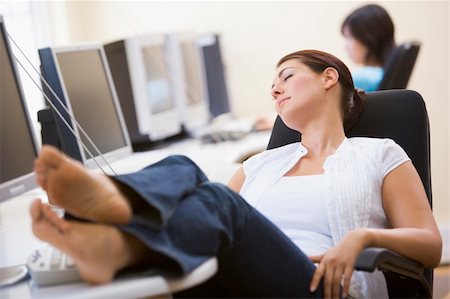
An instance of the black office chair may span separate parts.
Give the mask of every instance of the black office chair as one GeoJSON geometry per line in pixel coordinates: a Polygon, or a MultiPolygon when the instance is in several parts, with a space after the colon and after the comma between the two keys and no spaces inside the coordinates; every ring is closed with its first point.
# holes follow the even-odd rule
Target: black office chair
{"type": "Polygon", "coordinates": [[[416,61],[420,47],[420,42],[415,41],[402,44],[394,49],[389,55],[384,65],[383,64],[384,73],[383,80],[382,80],[378,89],[380,90],[397,89],[402,89],[406,88],[416,61]]]}
{"type": "MultiPolygon", "coordinates": [[[[370,137],[391,138],[403,148],[411,159],[419,174],[424,185],[429,202],[431,207],[432,201],[430,167],[430,138],[428,117],[424,102],[420,94],[409,90],[390,90],[386,91],[378,91],[367,94],[367,103],[357,124],[347,133],[347,137],[370,137]]],[[[425,268],[420,264],[412,260],[403,257],[389,250],[381,248],[367,248],[359,257],[355,265],[355,270],[372,271],[378,268],[384,273],[387,283],[390,298],[432,298],[433,269],[425,268]]],[[[267,149],[274,148],[299,141],[300,133],[290,129],[277,117],[267,149]]]]}

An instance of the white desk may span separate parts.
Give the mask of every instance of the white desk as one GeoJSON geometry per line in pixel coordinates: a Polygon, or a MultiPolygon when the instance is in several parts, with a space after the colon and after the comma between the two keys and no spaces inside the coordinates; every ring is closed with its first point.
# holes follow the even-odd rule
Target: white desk
{"type": "Polygon", "coordinates": [[[167,279],[161,276],[156,275],[147,277],[141,277],[117,279],[108,284],[96,286],[89,285],[85,283],[81,283],[51,286],[45,287],[37,287],[30,279],[5,288],[0,288],[0,298],[5,299],[27,299],[31,298],[36,299],[114,299],[140,298],[153,297],[170,297],[170,294],[182,290],[195,286],[205,281],[216,273],[217,269],[217,260],[212,258],[181,279],[167,279]]]}
{"type": "MultiPolygon", "coordinates": [[[[38,287],[29,279],[12,286],[0,288],[0,298],[22,299],[35,298],[138,298],[152,296],[158,296],[187,288],[199,283],[212,276],[217,269],[216,259],[211,259],[197,269],[182,280],[167,280],[160,276],[137,278],[122,280],[117,280],[110,284],[99,286],[92,286],[85,284],[76,284],[47,287],[38,287]]],[[[170,155],[180,154],[188,156],[200,166],[211,180],[226,183],[239,166],[235,161],[247,153],[262,150],[266,147],[270,136],[268,132],[252,134],[242,140],[202,145],[198,140],[183,140],[166,148],[140,153],[136,153],[129,157],[111,164],[117,173],[125,173],[135,171],[170,155]]],[[[0,204],[0,267],[24,264],[28,256],[34,248],[39,247],[43,243],[34,237],[31,231],[31,220],[29,214],[29,207],[32,200],[39,197],[46,199],[45,193],[40,188],[23,195],[0,204]]]]}
{"type": "MultiPolygon", "coordinates": [[[[257,132],[237,141],[230,141],[212,144],[203,144],[197,140],[193,139],[187,139],[173,144],[168,147],[140,153],[135,153],[131,156],[115,162],[111,165],[117,173],[123,173],[136,171],[150,164],[158,161],[170,155],[183,155],[187,156],[191,159],[204,171],[211,181],[216,181],[226,184],[231,177],[240,165],[236,161],[248,153],[257,151],[261,151],[265,149],[268,143],[270,136],[270,132],[257,132]]],[[[103,168],[108,171],[106,167],[103,168]]]]}
{"type": "Polygon", "coordinates": [[[37,198],[41,198],[45,201],[47,201],[45,192],[39,189],[35,189],[18,197],[5,201],[0,204],[0,267],[4,267],[23,264],[28,256],[31,252],[31,248],[35,248],[43,243],[34,237],[31,230],[31,219],[29,213],[29,207],[33,199],[37,198]]]}

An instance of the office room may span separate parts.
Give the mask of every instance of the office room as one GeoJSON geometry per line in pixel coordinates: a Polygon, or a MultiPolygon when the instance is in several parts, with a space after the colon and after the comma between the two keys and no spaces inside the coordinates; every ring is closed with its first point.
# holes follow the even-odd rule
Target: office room
{"type": "MultiPolygon", "coordinates": [[[[47,92],[48,101],[44,100],[39,69],[63,102],[74,101],[69,82],[59,92],[52,82],[51,68],[45,69],[43,57],[49,57],[59,64],[55,75],[61,82],[70,80],[70,68],[65,78],[64,70],[78,63],[64,64],[62,57],[74,49],[93,50],[100,55],[103,66],[107,91],[113,93],[110,111],[116,111],[118,138],[96,132],[128,145],[111,154],[103,152],[103,146],[110,146],[99,141],[98,149],[91,145],[86,146],[95,155],[94,151],[102,152],[107,162],[101,157],[97,160],[79,144],[87,138],[76,138],[67,130],[68,142],[76,143],[78,157],[90,171],[98,172],[97,166],[108,174],[134,171],[172,155],[186,155],[199,165],[212,180],[227,183],[245,159],[266,149],[271,139],[272,127],[276,115],[273,88],[277,88],[276,70],[280,71],[277,62],[285,55],[299,50],[314,49],[330,53],[342,61],[352,73],[362,66],[350,58],[341,28],[346,16],[366,4],[378,4],[388,12],[394,24],[394,37],[396,46],[415,41],[421,45],[405,88],[419,93],[425,105],[429,123],[429,148],[422,160],[430,158],[426,178],[428,197],[432,193],[432,214],[442,241],[442,255],[432,273],[428,266],[421,281],[432,282],[431,293],[414,293],[419,297],[450,298],[450,176],[449,141],[450,137],[449,72],[449,1],[137,1],[0,1],[0,14],[8,33],[9,47],[17,58],[12,60],[20,76],[20,84],[30,120],[28,126],[35,136],[35,148],[41,149],[43,122],[36,116],[57,97],[47,92]],[[185,82],[172,90],[174,72],[182,73],[173,62],[162,71],[159,57],[151,62],[135,59],[144,50],[136,44],[157,44],[168,35],[177,37],[159,49],[179,49],[173,45],[195,37],[197,46],[202,49],[193,59],[202,59],[204,69],[187,72],[189,65],[183,65],[185,82]],[[184,89],[201,94],[206,105],[189,114],[185,104],[179,124],[170,131],[167,124],[157,123],[157,117],[149,118],[145,109],[163,110],[164,102],[136,101],[152,86],[159,86],[160,92],[147,92],[154,96],[166,93],[181,97],[177,92],[184,89]],[[111,48],[117,41],[124,41],[130,70],[129,79],[134,98],[134,108],[129,110],[123,100],[122,84],[116,83],[122,68],[115,66],[110,58],[111,48]],[[217,41],[214,54],[220,54],[219,76],[208,74],[206,65],[207,47],[198,44],[212,39],[217,41]],[[160,75],[169,73],[167,81],[155,80],[151,85],[133,78],[147,70],[156,64],[160,75]],[[213,83],[220,85],[221,97],[213,92],[210,77],[220,78],[213,83]],[[217,111],[211,111],[215,97],[225,99],[217,111]],[[199,81],[188,81],[200,71],[205,72],[199,81]],[[135,91],[141,86],[141,94],[135,91]]],[[[27,187],[26,192],[16,196],[4,196],[0,187],[0,274],[5,283],[0,288],[0,298],[139,298],[172,294],[191,295],[190,291],[221,272],[221,258],[213,254],[190,273],[174,278],[164,272],[121,278],[97,286],[75,281],[40,286],[26,273],[32,269],[24,267],[34,249],[43,245],[33,233],[29,207],[36,197],[48,200],[42,185],[27,187]]],[[[83,114],[72,102],[72,108],[61,113],[69,120],[71,111],[80,123],[84,121],[83,114]]],[[[94,114],[94,120],[103,120],[102,130],[113,130],[105,115],[94,114]]],[[[392,119],[411,119],[410,108],[392,119]]],[[[51,206],[58,216],[64,214],[64,204],[51,206]]],[[[384,101],[382,91],[376,91],[368,103],[374,102],[376,97],[384,101]]],[[[54,119],[59,133],[67,128],[59,119],[54,119]]],[[[407,142],[427,147],[423,140],[415,142],[413,133],[407,142]]],[[[270,292],[256,297],[287,297],[270,292]]],[[[374,119],[382,119],[386,111],[380,108],[374,119]]],[[[401,276],[414,285],[420,285],[403,272],[401,276]]],[[[236,294],[247,297],[236,288],[225,295],[236,294]]],[[[410,287],[397,279],[396,283],[403,289],[410,287]]],[[[34,167],[31,163],[26,170],[31,175],[34,167]]],[[[90,75],[97,76],[92,62],[90,75]]],[[[261,281],[252,281],[253,285],[262,285],[261,281]]],[[[44,240],[55,246],[53,239],[44,240]]],[[[268,282],[267,289],[276,289],[268,282]]],[[[96,128],[98,123],[86,122],[96,128]]],[[[332,296],[326,291],[321,296],[332,296]]],[[[240,284],[236,277],[234,286],[240,284]]],[[[82,131],[77,127],[75,135],[82,131]]]]}

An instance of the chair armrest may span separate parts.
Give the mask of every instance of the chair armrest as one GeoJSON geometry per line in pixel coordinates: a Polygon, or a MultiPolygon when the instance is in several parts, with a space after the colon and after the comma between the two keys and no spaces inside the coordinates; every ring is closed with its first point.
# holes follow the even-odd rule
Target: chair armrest
{"type": "Polygon", "coordinates": [[[397,269],[403,272],[409,272],[419,274],[423,274],[424,270],[424,266],[417,262],[408,258],[402,256],[388,249],[382,248],[371,247],[365,249],[359,256],[357,260],[355,265],[355,269],[364,271],[373,272],[375,269],[384,270],[384,269],[393,271],[402,274],[404,274],[394,269],[397,269]]]}
{"type": "Polygon", "coordinates": [[[421,297],[431,298],[431,288],[424,274],[425,270],[424,266],[416,261],[412,260],[390,250],[383,248],[370,247],[365,249],[359,256],[355,264],[355,270],[371,272],[377,269],[386,272],[395,273],[402,277],[408,277],[417,280],[422,286],[423,293],[421,293],[421,297]]]}

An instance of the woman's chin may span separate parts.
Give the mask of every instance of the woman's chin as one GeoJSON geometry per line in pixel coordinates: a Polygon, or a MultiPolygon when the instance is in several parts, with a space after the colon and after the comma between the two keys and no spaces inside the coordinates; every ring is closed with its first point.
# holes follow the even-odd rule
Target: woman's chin
{"type": "Polygon", "coordinates": [[[289,128],[294,130],[298,131],[299,124],[298,123],[298,118],[296,121],[294,118],[284,115],[281,113],[279,113],[279,115],[284,124],[289,128]]]}

